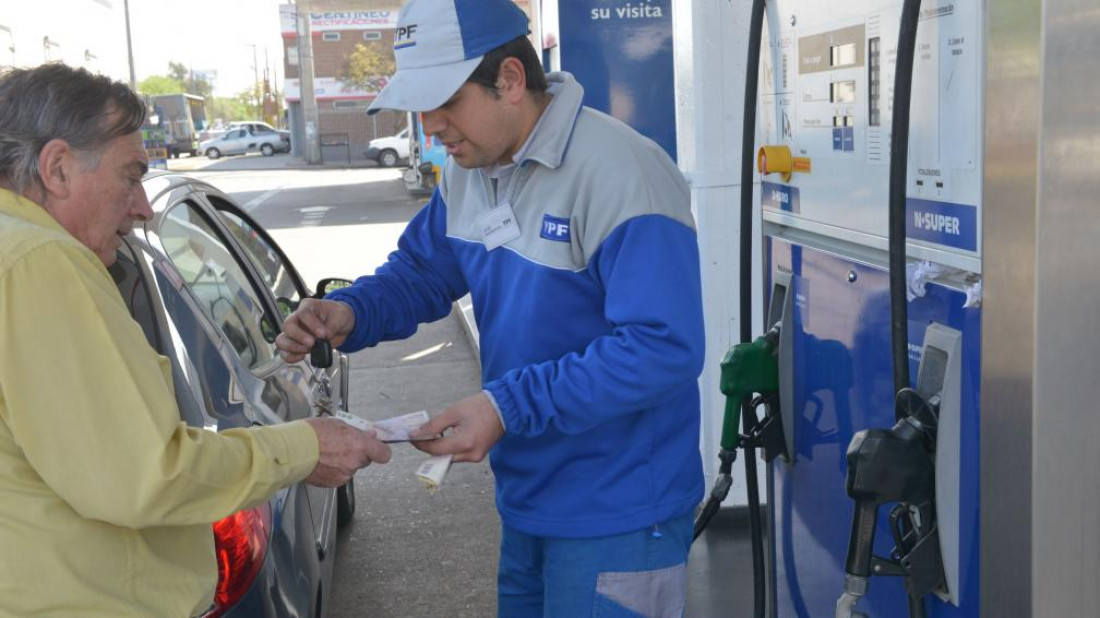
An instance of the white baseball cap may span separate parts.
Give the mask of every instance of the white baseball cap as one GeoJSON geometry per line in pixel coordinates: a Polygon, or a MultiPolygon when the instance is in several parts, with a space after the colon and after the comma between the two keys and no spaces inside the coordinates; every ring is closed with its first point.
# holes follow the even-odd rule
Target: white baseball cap
{"type": "Polygon", "coordinates": [[[368,109],[368,115],[383,109],[393,109],[418,112],[433,110],[444,104],[465,82],[477,67],[486,53],[518,37],[528,35],[528,21],[524,12],[510,0],[411,0],[401,9],[394,38],[394,49],[397,71],[368,109]]]}

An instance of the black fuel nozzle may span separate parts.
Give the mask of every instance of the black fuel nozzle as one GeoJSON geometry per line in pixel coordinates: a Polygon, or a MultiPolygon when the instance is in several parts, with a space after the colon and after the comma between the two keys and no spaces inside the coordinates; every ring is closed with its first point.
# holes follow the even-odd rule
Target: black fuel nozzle
{"type": "MultiPolygon", "coordinates": [[[[855,434],[847,451],[846,491],[856,501],[845,567],[847,575],[844,594],[838,602],[838,617],[842,600],[850,611],[855,599],[864,594],[875,563],[884,562],[872,554],[879,505],[895,502],[905,506],[899,513],[907,513],[910,505],[930,505],[934,502],[935,484],[935,438],[936,416],[934,408],[912,389],[904,389],[896,396],[895,407],[897,422],[891,429],[866,429],[855,434]]],[[[935,523],[930,521],[922,524],[921,529],[914,531],[913,547],[928,536],[935,523]]],[[[907,575],[907,567],[890,574],[907,575]]],[[[935,519],[931,511],[926,518],[935,519]]]]}
{"type": "Polygon", "coordinates": [[[903,389],[896,397],[896,412],[899,419],[892,429],[868,429],[856,433],[848,448],[847,459],[846,492],[856,503],[845,571],[856,576],[869,576],[878,505],[891,502],[902,502],[920,504],[934,499],[935,483],[935,416],[931,407],[913,389],[903,389]]]}

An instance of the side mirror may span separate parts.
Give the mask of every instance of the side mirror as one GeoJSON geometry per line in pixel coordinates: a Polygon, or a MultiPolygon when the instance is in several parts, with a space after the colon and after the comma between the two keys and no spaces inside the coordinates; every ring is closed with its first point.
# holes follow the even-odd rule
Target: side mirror
{"type": "Polygon", "coordinates": [[[316,287],[315,298],[322,298],[329,293],[352,285],[354,283],[350,280],[341,278],[325,278],[320,280],[316,287]]]}
{"type": "Polygon", "coordinates": [[[291,300],[285,297],[276,297],[276,303],[281,315],[284,319],[290,315],[294,311],[298,308],[299,303],[291,300]]]}

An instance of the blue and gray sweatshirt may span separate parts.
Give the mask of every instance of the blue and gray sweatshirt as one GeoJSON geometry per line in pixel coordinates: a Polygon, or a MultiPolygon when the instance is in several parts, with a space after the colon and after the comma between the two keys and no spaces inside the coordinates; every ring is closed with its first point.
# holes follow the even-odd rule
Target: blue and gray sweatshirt
{"type": "Polygon", "coordinates": [[[470,292],[480,337],[483,385],[501,414],[506,433],[490,454],[500,514],[505,525],[532,535],[565,538],[605,536],[644,528],[691,511],[704,497],[699,441],[700,406],[697,382],[704,356],[699,254],[687,186],[677,168],[660,147],[617,120],[582,105],[583,90],[568,73],[550,74],[552,100],[518,160],[505,196],[517,220],[521,236],[488,251],[475,220],[496,205],[494,186],[481,169],[463,169],[448,158],[439,189],[405,229],[397,249],[376,272],[327,297],[348,303],[355,311],[356,327],[341,349],[352,351],[414,334],[419,324],[447,316],[454,300],[470,292]]]}

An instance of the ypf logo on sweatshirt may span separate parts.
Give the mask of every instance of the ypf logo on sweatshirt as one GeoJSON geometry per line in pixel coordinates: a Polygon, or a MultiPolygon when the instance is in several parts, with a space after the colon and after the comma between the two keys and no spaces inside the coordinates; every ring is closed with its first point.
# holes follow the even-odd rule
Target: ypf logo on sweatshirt
{"type": "Polygon", "coordinates": [[[548,214],[544,214],[540,236],[548,240],[568,243],[571,241],[570,228],[570,220],[566,218],[556,217],[548,214]]]}

